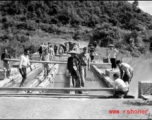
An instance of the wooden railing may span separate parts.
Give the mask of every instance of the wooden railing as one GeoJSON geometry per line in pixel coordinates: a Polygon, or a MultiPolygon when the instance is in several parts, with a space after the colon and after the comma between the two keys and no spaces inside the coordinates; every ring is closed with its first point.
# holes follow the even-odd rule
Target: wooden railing
{"type": "Polygon", "coordinates": [[[20,87],[16,87],[10,88],[2,87],[1,86],[0,91],[113,91],[113,88],[30,88],[20,87]]]}

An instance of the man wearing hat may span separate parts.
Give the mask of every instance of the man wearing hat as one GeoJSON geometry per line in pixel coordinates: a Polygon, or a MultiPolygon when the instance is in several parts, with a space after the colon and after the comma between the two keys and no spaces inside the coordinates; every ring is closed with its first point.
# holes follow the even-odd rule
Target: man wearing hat
{"type": "Polygon", "coordinates": [[[112,70],[116,69],[117,65],[116,67],[116,57],[119,52],[118,51],[114,46],[115,45],[111,44],[108,46],[110,48],[107,50],[107,54],[109,56],[107,56],[109,60],[110,58],[112,70]]]}
{"type": "MultiPolygon", "coordinates": [[[[69,72],[72,77],[73,88],[74,87],[81,87],[81,83],[80,68],[80,61],[77,55],[79,53],[73,50],[68,53],[72,55],[68,58],[67,67],[67,68],[69,72]]],[[[79,90],[78,93],[81,93],[79,90]]]]}
{"type": "Polygon", "coordinates": [[[80,67],[80,73],[82,82],[81,80],[81,86],[84,87],[86,76],[86,74],[87,66],[89,70],[90,68],[90,57],[87,50],[87,47],[85,47],[84,46],[83,51],[79,56],[81,62],[80,67]]]}

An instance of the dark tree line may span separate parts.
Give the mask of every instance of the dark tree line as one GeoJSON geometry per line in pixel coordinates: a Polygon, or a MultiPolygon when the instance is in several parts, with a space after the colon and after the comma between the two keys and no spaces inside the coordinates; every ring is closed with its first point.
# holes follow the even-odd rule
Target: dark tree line
{"type": "MultiPolygon", "coordinates": [[[[19,42],[19,44],[23,44],[29,40],[29,36],[31,36],[33,32],[31,32],[40,29],[45,32],[55,34],[71,34],[72,37],[77,40],[81,40],[85,39],[90,40],[98,40],[101,46],[105,46],[109,43],[119,44],[124,45],[123,43],[130,44],[122,41],[127,41],[130,37],[126,38],[125,36],[132,33],[134,30],[138,33],[152,29],[152,18],[149,14],[145,13],[140,9],[138,7],[138,1],[136,0],[131,4],[126,1],[87,1],[83,0],[75,1],[49,1],[51,0],[37,1],[29,0],[15,1],[0,1],[0,26],[1,30],[0,41],[8,41],[15,40],[19,42]],[[81,26],[86,27],[91,29],[91,31],[84,30],[80,30],[81,26]],[[71,30],[67,33],[65,30],[59,29],[64,26],[71,30]],[[71,28],[75,28],[75,31],[72,31],[71,28]]],[[[149,39],[144,35],[140,36],[142,39],[149,39]]],[[[139,39],[139,36],[133,39],[139,39]]]]}

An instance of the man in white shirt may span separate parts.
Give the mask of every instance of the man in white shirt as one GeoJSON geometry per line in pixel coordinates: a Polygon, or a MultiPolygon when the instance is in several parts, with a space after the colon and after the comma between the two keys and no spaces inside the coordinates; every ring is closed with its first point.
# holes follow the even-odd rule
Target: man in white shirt
{"type": "Polygon", "coordinates": [[[82,79],[81,83],[81,87],[84,87],[85,85],[84,86],[86,77],[87,66],[89,71],[90,67],[90,56],[88,52],[87,47],[84,47],[83,50],[83,52],[79,54],[80,64],[80,69],[81,81],[82,79]]]}
{"type": "Polygon", "coordinates": [[[114,95],[112,95],[116,98],[120,98],[125,95],[127,95],[128,91],[129,91],[129,87],[127,83],[126,85],[125,82],[121,79],[119,78],[119,74],[117,73],[116,72],[113,76],[114,80],[114,95]]]}
{"type": "Polygon", "coordinates": [[[54,50],[52,45],[50,45],[49,50],[48,48],[51,59],[52,60],[55,55],[54,50]]]}
{"type": "Polygon", "coordinates": [[[128,84],[130,83],[133,76],[133,69],[129,64],[125,63],[122,63],[119,59],[118,61],[117,59],[116,64],[119,68],[120,70],[121,79],[123,79],[125,83],[129,83],[128,84]]]}
{"type": "MultiPolygon", "coordinates": [[[[51,56],[49,52],[48,53],[48,49],[46,49],[45,48],[44,53],[42,56],[42,61],[46,61],[49,62],[51,60],[51,56]]],[[[44,76],[47,76],[49,72],[49,67],[48,63],[44,63],[43,62],[44,72],[45,73],[44,76]]]]}
{"type": "Polygon", "coordinates": [[[25,49],[24,52],[24,54],[20,56],[19,69],[20,74],[21,72],[22,79],[21,83],[19,87],[23,86],[24,81],[26,80],[27,76],[26,68],[29,67],[31,68],[31,72],[32,70],[31,65],[29,61],[29,55],[28,57],[29,53],[29,50],[25,49]]]}
{"type": "Polygon", "coordinates": [[[107,52],[109,52],[106,54],[109,56],[107,56],[109,60],[110,58],[112,70],[116,69],[117,65],[116,67],[116,57],[119,52],[118,51],[116,48],[115,49],[113,44],[111,44],[108,46],[109,48],[107,52]]]}

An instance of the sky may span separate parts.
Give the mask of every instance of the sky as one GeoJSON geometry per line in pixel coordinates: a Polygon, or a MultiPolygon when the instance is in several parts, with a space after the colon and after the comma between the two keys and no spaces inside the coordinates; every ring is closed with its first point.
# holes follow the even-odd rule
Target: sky
{"type": "MultiPolygon", "coordinates": [[[[151,11],[152,7],[152,1],[138,1],[139,3],[139,8],[145,12],[146,12],[152,15],[152,9],[151,11]]],[[[127,1],[131,3],[134,1],[127,1]]]]}

